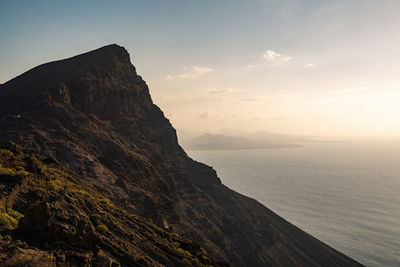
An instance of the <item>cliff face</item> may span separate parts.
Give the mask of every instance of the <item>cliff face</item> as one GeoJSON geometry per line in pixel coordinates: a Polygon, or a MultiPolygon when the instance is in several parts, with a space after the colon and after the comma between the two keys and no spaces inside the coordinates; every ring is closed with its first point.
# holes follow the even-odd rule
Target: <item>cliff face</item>
{"type": "MultiPolygon", "coordinates": [[[[77,177],[94,191],[110,199],[112,204],[122,210],[152,219],[154,223],[168,232],[178,232],[183,238],[192,240],[204,247],[212,256],[238,266],[263,266],[267,265],[286,266],[296,265],[347,266],[357,266],[357,263],[292,225],[257,202],[233,191],[223,185],[213,169],[190,159],[178,144],[175,131],[160,109],[152,103],[147,85],[136,72],[125,49],[116,45],[111,45],[71,58],[41,65],[4,84],[0,88],[0,142],[4,147],[12,141],[25,153],[32,153],[43,159],[52,159],[64,170],[77,177]],[[17,119],[17,113],[22,117],[17,119]]],[[[27,213],[16,197],[13,201],[8,200],[10,210],[14,204],[20,213],[27,213]]],[[[27,228],[17,227],[18,232],[22,239],[27,228]]],[[[31,221],[22,219],[24,227],[32,225],[31,221]]],[[[105,252],[114,255],[118,249],[114,249],[112,253],[104,247],[105,252]]],[[[36,205],[27,200],[34,210],[36,205]]],[[[120,225],[131,222],[123,220],[120,225]]],[[[83,250],[91,246],[81,246],[83,250]]],[[[106,210],[107,215],[113,211],[106,210]]],[[[9,195],[3,199],[11,199],[9,195]]]]}

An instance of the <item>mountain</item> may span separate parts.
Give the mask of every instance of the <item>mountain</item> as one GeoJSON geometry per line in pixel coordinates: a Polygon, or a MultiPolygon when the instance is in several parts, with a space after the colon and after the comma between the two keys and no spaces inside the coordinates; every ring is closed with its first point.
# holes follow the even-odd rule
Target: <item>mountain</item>
{"type": "Polygon", "coordinates": [[[296,147],[301,147],[307,143],[322,143],[345,142],[347,141],[344,139],[333,139],[325,137],[308,136],[300,135],[293,135],[269,132],[260,130],[252,132],[242,131],[244,130],[222,129],[212,133],[201,131],[197,131],[185,129],[178,129],[178,135],[181,145],[188,150],[210,150],[253,149],[285,148],[296,147]]]}
{"type": "Polygon", "coordinates": [[[252,149],[261,149],[278,148],[301,147],[301,145],[293,143],[286,143],[278,141],[274,141],[254,140],[248,139],[241,137],[218,135],[206,133],[196,138],[189,140],[184,141],[182,144],[183,147],[190,150],[229,150],[252,149]]]}
{"type": "Polygon", "coordinates": [[[67,59],[41,65],[7,82],[0,87],[0,140],[1,152],[0,187],[1,191],[0,210],[1,239],[0,244],[0,260],[12,266],[19,262],[31,265],[42,262],[61,265],[137,266],[220,265],[229,262],[236,266],[360,266],[358,263],[297,228],[254,200],[235,192],[223,185],[212,168],[192,160],[178,144],[175,130],[159,108],[152,102],[147,85],[137,73],[126,50],[118,45],[109,45],[93,51],[67,59]]]}

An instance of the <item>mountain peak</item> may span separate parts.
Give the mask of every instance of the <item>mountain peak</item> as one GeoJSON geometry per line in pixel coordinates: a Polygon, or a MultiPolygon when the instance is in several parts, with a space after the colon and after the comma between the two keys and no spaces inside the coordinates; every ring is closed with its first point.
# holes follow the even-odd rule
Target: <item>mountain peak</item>
{"type": "MultiPolygon", "coordinates": [[[[83,53],[76,56],[59,61],[55,61],[57,62],[68,61],[73,62],[77,61],[81,64],[97,64],[101,63],[105,61],[109,61],[120,64],[123,63],[130,65],[130,58],[129,54],[125,48],[116,44],[110,44],[112,45],[107,45],[89,52],[83,53]]],[[[55,63],[56,62],[52,62],[48,64],[55,63]]]]}
{"type": "MultiPolygon", "coordinates": [[[[81,54],[81,55],[85,54],[105,53],[112,54],[124,53],[129,56],[127,51],[124,47],[120,46],[119,45],[114,43],[114,44],[105,45],[105,46],[99,48],[86,53],[81,54]]],[[[78,58],[80,55],[77,55],[78,58]]]]}
{"type": "Polygon", "coordinates": [[[149,107],[152,103],[147,86],[141,77],[137,75],[135,68],[131,63],[129,54],[125,48],[115,44],[111,44],[86,53],[65,59],[43,64],[28,71],[2,85],[0,91],[0,113],[5,115],[24,111],[39,101],[50,100],[72,107],[85,112],[110,115],[114,114],[138,112],[138,108],[145,106],[149,107]]]}

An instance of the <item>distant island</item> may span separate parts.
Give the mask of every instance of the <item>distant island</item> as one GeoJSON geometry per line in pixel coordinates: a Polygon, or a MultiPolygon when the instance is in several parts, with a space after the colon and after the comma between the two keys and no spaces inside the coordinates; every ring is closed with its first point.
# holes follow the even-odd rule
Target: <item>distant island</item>
{"type": "Polygon", "coordinates": [[[181,145],[186,149],[191,150],[235,150],[258,149],[294,148],[303,147],[304,144],[309,143],[330,143],[343,142],[348,140],[331,139],[327,137],[299,135],[292,135],[279,133],[275,133],[259,130],[260,131],[251,132],[229,129],[223,129],[216,132],[198,131],[179,129],[177,131],[181,145]]]}

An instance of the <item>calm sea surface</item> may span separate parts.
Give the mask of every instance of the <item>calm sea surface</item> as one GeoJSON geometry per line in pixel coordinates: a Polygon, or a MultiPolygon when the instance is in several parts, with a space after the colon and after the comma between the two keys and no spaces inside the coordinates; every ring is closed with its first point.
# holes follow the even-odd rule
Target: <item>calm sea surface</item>
{"type": "Polygon", "coordinates": [[[214,167],[223,183],[234,190],[256,199],[292,223],[345,254],[368,266],[400,266],[400,143],[366,143],[344,142],[325,144],[307,144],[301,148],[253,150],[217,151],[187,151],[191,157],[214,167]]]}

